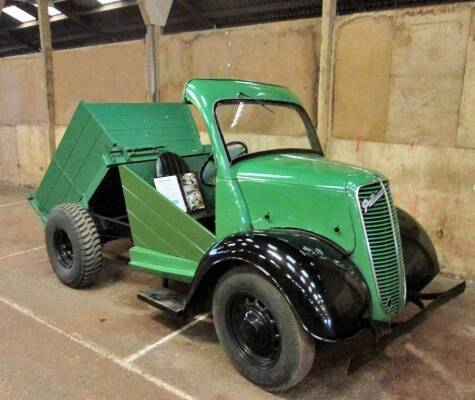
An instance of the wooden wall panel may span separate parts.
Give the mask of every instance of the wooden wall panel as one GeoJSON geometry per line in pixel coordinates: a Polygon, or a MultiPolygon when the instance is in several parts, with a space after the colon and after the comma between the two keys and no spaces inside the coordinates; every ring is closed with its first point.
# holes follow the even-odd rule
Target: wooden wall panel
{"type": "Polygon", "coordinates": [[[19,165],[17,149],[17,138],[15,126],[0,126],[0,182],[18,185],[20,184],[19,177],[19,165]]]}
{"type": "Polygon", "coordinates": [[[316,89],[318,85],[318,68],[320,37],[320,19],[315,19],[303,20],[257,25],[235,28],[163,36],[160,45],[160,56],[162,61],[160,75],[162,101],[181,101],[183,88],[188,79],[200,77],[234,78],[260,81],[285,85],[292,89],[302,100],[309,114],[313,119],[316,115],[316,89]]]}
{"type": "Polygon", "coordinates": [[[46,124],[37,126],[29,125],[19,125],[16,127],[18,150],[19,174],[20,184],[26,186],[36,186],[41,180],[49,164],[48,139],[48,127],[46,124]]]}
{"type": "Polygon", "coordinates": [[[463,81],[470,9],[463,6],[452,10],[442,7],[412,12],[400,11],[396,20],[392,67],[391,96],[390,95],[388,141],[396,143],[410,143],[441,146],[454,146],[458,123],[458,117],[463,81]]]}
{"type": "Polygon", "coordinates": [[[146,102],[145,63],[145,49],[143,40],[118,44],[88,47],[71,50],[60,51],[54,52],[54,65],[55,77],[54,81],[56,120],[57,125],[67,125],[79,101],[120,102],[146,102]]]}
{"type": "Polygon", "coordinates": [[[416,146],[375,142],[365,142],[358,145],[352,140],[331,139],[327,154],[329,158],[381,171],[390,181],[396,204],[418,219],[427,231],[435,246],[444,272],[475,278],[475,269],[472,264],[475,257],[475,206],[474,174],[475,168],[475,151],[467,149],[445,148],[433,146],[416,146]]]}
{"type": "Polygon", "coordinates": [[[43,64],[40,55],[31,55],[8,58],[3,58],[0,62],[0,125],[10,125],[31,123],[34,124],[46,122],[47,118],[46,97],[44,94],[43,64]]]}
{"type": "Polygon", "coordinates": [[[365,140],[384,141],[386,137],[392,51],[393,22],[391,17],[370,15],[361,17],[347,17],[339,19],[336,27],[334,73],[334,94],[332,128],[333,136],[341,138],[352,138],[359,137],[365,140]]]}

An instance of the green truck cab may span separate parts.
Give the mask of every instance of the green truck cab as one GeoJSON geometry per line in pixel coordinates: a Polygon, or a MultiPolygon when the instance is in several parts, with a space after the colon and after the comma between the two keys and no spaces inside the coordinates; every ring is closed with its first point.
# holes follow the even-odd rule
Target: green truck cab
{"type": "Polygon", "coordinates": [[[394,205],[388,180],[380,173],[326,159],[310,119],[296,96],[286,87],[254,82],[231,80],[193,79],[186,84],[181,104],[80,104],[37,191],[29,197],[30,204],[45,223],[45,238],[50,261],[59,279],[68,286],[78,288],[92,285],[101,269],[102,247],[107,241],[123,237],[131,237],[130,266],[163,277],[163,286],[140,293],[138,297],[153,306],[179,316],[187,317],[212,310],[217,334],[236,369],[253,382],[271,391],[285,390],[296,384],[307,374],[314,360],[316,340],[333,342],[350,338],[366,327],[378,332],[380,327],[399,325],[395,322],[409,300],[424,309],[415,318],[427,311],[422,300],[431,299],[433,308],[464,291],[464,282],[444,294],[420,294],[421,290],[440,272],[436,252],[426,232],[412,217],[394,205]],[[190,172],[196,179],[205,208],[183,210],[155,188],[154,179],[166,176],[177,176],[177,183],[190,172]],[[188,283],[188,293],[179,293],[168,287],[169,279],[188,283]],[[199,123],[195,122],[192,111],[199,114],[199,123]]]}

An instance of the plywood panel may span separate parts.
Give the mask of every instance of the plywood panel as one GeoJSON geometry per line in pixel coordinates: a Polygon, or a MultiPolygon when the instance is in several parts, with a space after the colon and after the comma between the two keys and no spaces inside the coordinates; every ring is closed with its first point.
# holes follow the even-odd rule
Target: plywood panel
{"type": "Polygon", "coordinates": [[[462,98],[460,110],[458,131],[457,138],[457,146],[460,147],[475,148],[475,9],[472,9],[471,17],[470,32],[467,44],[467,52],[462,98]]]}
{"type": "Polygon", "coordinates": [[[55,134],[56,148],[58,147],[62,139],[67,128],[67,126],[65,125],[57,125],[55,128],[55,134]]]}
{"type": "Polygon", "coordinates": [[[54,53],[56,123],[60,125],[67,125],[79,101],[124,102],[141,102],[146,101],[145,62],[145,49],[143,41],[137,41],[112,45],[96,46],[58,52],[54,53]]]}
{"type": "Polygon", "coordinates": [[[388,140],[397,143],[414,143],[444,146],[454,146],[458,122],[458,114],[461,96],[470,11],[469,7],[458,7],[449,12],[443,8],[434,8],[430,12],[424,11],[400,12],[396,21],[392,69],[388,140]]]}
{"type": "Polygon", "coordinates": [[[397,205],[401,207],[417,218],[428,232],[436,247],[443,271],[475,278],[473,263],[475,256],[475,232],[473,228],[475,224],[475,184],[473,173],[475,169],[475,150],[437,147],[369,142],[358,144],[354,141],[337,139],[331,139],[327,153],[329,158],[381,171],[389,178],[397,205]]]}
{"type": "Polygon", "coordinates": [[[27,186],[37,186],[41,180],[46,169],[49,164],[48,141],[47,137],[48,127],[45,125],[19,125],[16,127],[18,150],[19,172],[21,184],[27,186]]]}
{"type": "Polygon", "coordinates": [[[377,16],[373,14],[365,17],[343,17],[338,19],[335,36],[334,98],[333,109],[333,135],[342,138],[353,138],[360,137],[365,140],[384,141],[387,128],[387,122],[393,31],[392,18],[385,16],[377,16]]]}
{"type": "Polygon", "coordinates": [[[42,60],[38,54],[33,56],[23,56],[8,58],[2,58],[0,64],[0,124],[14,124],[41,123],[47,121],[47,115],[46,100],[43,76],[44,72],[42,60]]]}
{"type": "Polygon", "coordinates": [[[0,126],[0,182],[18,185],[20,185],[18,156],[17,151],[17,140],[16,131],[14,126],[0,126]]]}
{"type": "Polygon", "coordinates": [[[318,64],[320,37],[320,21],[316,19],[283,22],[230,29],[162,36],[160,52],[162,58],[161,71],[161,99],[165,101],[180,101],[183,87],[187,80],[198,77],[235,78],[268,82],[288,86],[301,98],[307,110],[313,118],[316,114],[315,93],[318,77],[318,64]]]}

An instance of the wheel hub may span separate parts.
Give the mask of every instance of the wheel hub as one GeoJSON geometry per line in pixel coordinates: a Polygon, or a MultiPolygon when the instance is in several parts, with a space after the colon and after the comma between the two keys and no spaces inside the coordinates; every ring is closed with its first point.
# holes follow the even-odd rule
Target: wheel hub
{"type": "Polygon", "coordinates": [[[280,348],[280,337],[277,325],[271,314],[265,305],[257,299],[251,296],[239,296],[231,303],[230,315],[232,332],[236,343],[240,349],[241,354],[261,366],[267,366],[272,365],[277,361],[280,348]]]}
{"type": "Polygon", "coordinates": [[[56,252],[56,256],[58,260],[64,268],[68,269],[72,268],[74,258],[72,244],[69,237],[65,231],[61,229],[57,229],[54,233],[53,239],[56,252]]]}

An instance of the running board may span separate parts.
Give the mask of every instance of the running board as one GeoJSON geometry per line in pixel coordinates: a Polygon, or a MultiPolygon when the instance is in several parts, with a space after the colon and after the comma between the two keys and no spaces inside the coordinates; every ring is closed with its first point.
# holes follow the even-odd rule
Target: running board
{"type": "Polygon", "coordinates": [[[152,306],[158,309],[162,310],[171,314],[177,317],[183,316],[183,312],[186,304],[186,296],[173,290],[166,288],[154,288],[144,292],[137,294],[137,298],[152,306]]]}

